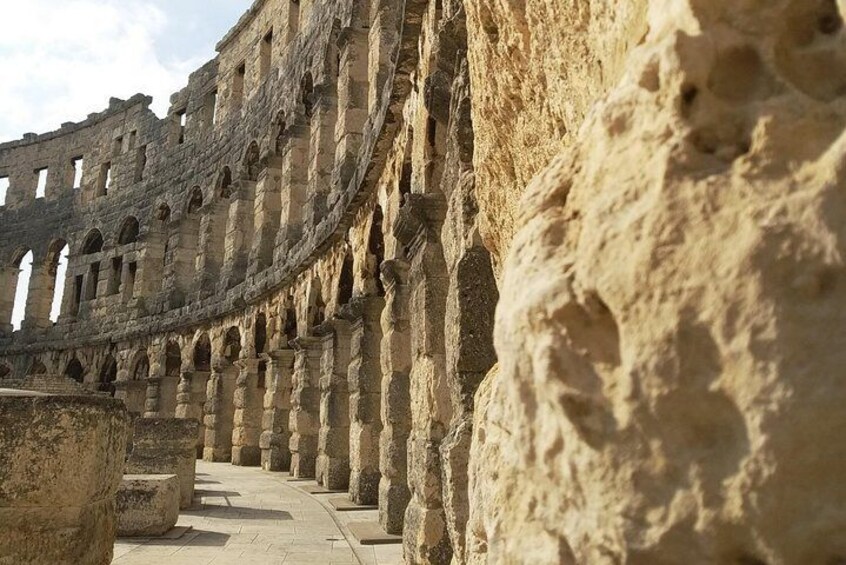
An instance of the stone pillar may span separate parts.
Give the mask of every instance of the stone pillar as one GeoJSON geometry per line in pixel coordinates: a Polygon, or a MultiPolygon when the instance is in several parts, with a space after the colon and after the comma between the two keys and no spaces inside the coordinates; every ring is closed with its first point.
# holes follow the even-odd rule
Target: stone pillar
{"type": "Polygon", "coordinates": [[[234,392],[237,378],[236,372],[231,365],[220,360],[212,362],[212,372],[207,384],[206,402],[204,408],[205,435],[203,457],[205,461],[223,462],[231,460],[234,411],[234,392]]]}
{"type": "Polygon", "coordinates": [[[259,359],[241,359],[234,364],[239,368],[234,394],[234,427],[232,437],[232,464],[240,466],[259,466],[261,461],[261,453],[259,445],[263,407],[264,390],[258,389],[258,369],[259,359]]]}
{"type": "Polygon", "coordinates": [[[111,562],[116,533],[115,498],[124,468],[128,422],[127,414],[122,403],[110,398],[82,396],[49,396],[22,392],[0,395],[0,468],[2,475],[0,494],[0,563],[17,564],[106,564],[111,562]]]}
{"type": "Polygon", "coordinates": [[[367,29],[370,21],[360,21],[357,26],[343,30],[339,39],[340,57],[340,66],[338,78],[338,112],[335,136],[336,146],[333,186],[343,190],[351,178],[357,161],[368,110],[368,60],[367,29]]]}
{"type": "Polygon", "coordinates": [[[146,397],[143,417],[148,418],[152,418],[157,417],[159,412],[160,390],[160,381],[162,380],[158,377],[148,377],[146,381],[146,397]]]}
{"type": "Polygon", "coordinates": [[[0,333],[12,333],[12,327],[11,320],[14,306],[15,282],[19,273],[19,269],[15,267],[0,267],[0,333]]]}
{"type": "Polygon", "coordinates": [[[202,458],[205,435],[205,429],[203,425],[203,408],[206,398],[206,389],[210,373],[198,371],[184,371],[181,376],[177,391],[176,417],[183,419],[193,419],[200,423],[196,446],[198,458],[202,458]]]}
{"type": "Polygon", "coordinates": [[[217,202],[209,204],[200,222],[199,243],[199,251],[196,257],[195,271],[199,279],[199,297],[203,298],[214,294],[221,275],[225,253],[225,243],[229,203],[228,199],[222,199],[217,202]]]}
{"type": "Polygon", "coordinates": [[[412,426],[408,443],[410,500],[406,510],[403,534],[405,558],[413,563],[449,563],[453,555],[447,529],[442,494],[443,490],[440,445],[446,434],[452,411],[447,383],[446,352],[444,334],[448,276],[440,239],[440,233],[446,207],[442,196],[434,194],[413,194],[408,196],[400,214],[394,233],[410,251],[409,303],[412,362],[410,377],[410,389],[412,426]]]}
{"type": "Polygon", "coordinates": [[[262,454],[262,468],[267,471],[282,471],[290,469],[291,463],[289,422],[291,405],[292,377],[294,360],[294,350],[278,350],[268,354],[269,359],[268,366],[269,385],[264,396],[264,410],[262,420],[262,434],[260,438],[260,446],[262,454]]]}
{"type": "Polygon", "coordinates": [[[49,266],[42,263],[38,263],[34,261],[32,265],[32,269],[25,309],[25,317],[22,323],[22,329],[42,329],[52,326],[49,318],[52,302],[53,286],[55,282],[55,274],[51,275],[49,266]]]}
{"type": "Polygon", "coordinates": [[[311,141],[309,153],[308,185],[305,224],[309,227],[315,227],[323,218],[326,211],[327,197],[332,187],[332,174],[334,166],[335,142],[335,128],[337,117],[337,102],[335,97],[325,90],[313,110],[314,114],[311,119],[311,141]]]}
{"type": "Polygon", "coordinates": [[[140,416],[145,414],[146,410],[146,400],[147,382],[143,380],[131,380],[127,381],[118,381],[114,383],[116,389],[115,398],[122,400],[126,406],[128,413],[140,416]]]}
{"type": "Polygon", "coordinates": [[[281,203],[282,159],[274,156],[260,174],[256,189],[254,218],[254,234],[248,269],[250,274],[258,273],[270,266],[274,260],[274,250],[280,227],[281,203]]]}
{"type": "Polygon", "coordinates": [[[322,351],[320,385],[320,424],[316,470],[317,482],[331,490],[346,490],[350,477],[350,428],[349,395],[347,374],[350,358],[350,334],[349,323],[341,318],[326,323],[327,332],[322,338],[322,351]]]}
{"type": "Polygon", "coordinates": [[[377,505],[381,474],[380,469],[379,440],[382,427],[380,411],[381,373],[380,354],[382,334],[380,319],[385,302],[381,297],[354,298],[349,308],[352,320],[351,359],[348,371],[350,394],[351,429],[350,433],[351,467],[349,494],[352,501],[362,505],[377,505]]]}
{"type": "Polygon", "coordinates": [[[229,205],[226,228],[224,261],[219,291],[232,288],[244,280],[247,270],[250,251],[252,246],[256,183],[255,181],[240,180],[235,186],[235,191],[229,205]]]}
{"type": "Polygon", "coordinates": [[[299,337],[292,341],[295,350],[294,369],[292,380],[291,408],[289,426],[291,433],[290,445],[291,457],[291,476],[298,478],[310,478],[315,476],[319,423],[319,384],[322,349],[321,340],[311,337],[299,337]]]}
{"type": "Polygon", "coordinates": [[[303,214],[303,209],[305,205],[308,174],[308,154],[309,148],[308,139],[310,132],[305,117],[301,115],[295,125],[290,126],[287,134],[288,138],[285,147],[282,168],[281,209],[281,228],[278,234],[276,246],[277,262],[283,262],[288,249],[298,242],[302,236],[303,214]]]}
{"type": "Polygon", "coordinates": [[[380,460],[381,480],[379,486],[379,522],[388,534],[399,534],[403,532],[404,516],[410,497],[407,472],[407,444],[411,426],[409,377],[411,365],[410,342],[408,264],[400,259],[383,262],[382,271],[386,295],[382,319],[383,335],[381,349],[382,375],[381,394],[383,428],[380,437],[380,460]]]}

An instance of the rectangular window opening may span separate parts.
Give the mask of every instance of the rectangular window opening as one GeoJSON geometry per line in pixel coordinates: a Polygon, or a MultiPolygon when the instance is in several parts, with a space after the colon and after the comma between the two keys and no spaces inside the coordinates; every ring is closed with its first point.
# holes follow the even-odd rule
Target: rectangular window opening
{"type": "Polygon", "coordinates": [[[272,63],[273,35],[273,30],[271,29],[265,36],[261,44],[260,51],[260,74],[262,79],[266,78],[269,73],[272,63]]]}
{"type": "Polygon", "coordinates": [[[124,139],[122,135],[114,140],[113,145],[113,156],[118,156],[122,153],[123,145],[123,141],[124,139]]]}
{"type": "Polygon", "coordinates": [[[144,174],[147,163],[147,145],[143,145],[138,148],[136,158],[135,183],[144,180],[144,174]]]}
{"type": "Polygon", "coordinates": [[[185,141],[185,135],[187,123],[187,110],[184,109],[176,113],[176,115],[179,121],[179,133],[178,137],[177,144],[183,144],[185,141]]]}
{"type": "Polygon", "coordinates": [[[10,184],[9,177],[0,177],[0,206],[5,206],[6,202],[7,195],[10,184]]]}
{"type": "Polygon", "coordinates": [[[82,182],[83,168],[84,160],[82,156],[71,158],[71,165],[73,169],[73,184],[72,188],[77,189],[81,188],[82,182]]]}
{"type": "Polygon", "coordinates": [[[232,90],[232,95],[233,103],[236,107],[241,105],[244,93],[244,86],[246,71],[246,64],[242,63],[237,69],[234,78],[232,90]]]}
{"type": "Polygon", "coordinates": [[[126,291],[125,295],[127,299],[131,300],[133,298],[137,269],[137,262],[130,262],[128,265],[128,275],[126,283],[126,291]]]}
{"type": "Polygon", "coordinates": [[[89,274],[90,278],[88,287],[87,292],[86,300],[94,300],[97,296],[98,289],[99,283],[99,277],[100,263],[91,264],[89,274]]]}
{"type": "Polygon", "coordinates": [[[117,257],[112,259],[112,269],[109,287],[109,295],[117,294],[120,288],[123,267],[123,257],[117,257]]]}
{"type": "Polygon", "coordinates": [[[37,176],[36,199],[40,199],[45,197],[46,193],[48,170],[47,168],[43,168],[35,171],[35,173],[37,176]]]}
{"type": "Polygon", "coordinates": [[[99,180],[99,188],[98,195],[103,196],[107,195],[111,187],[112,179],[111,163],[107,162],[102,165],[99,180]]]}
{"type": "Polygon", "coordinates": [[[210,116],[210,122],[211,126],[216,125],[217,121],[217,100],[218,94],[217,90],[213,90],[213,91],[209,93],[207,103],[207,111],[210,116]]]}
{"type": "Polygon", "coordinates": [[[128,150],[132,151],[135,147],[137,138],[137,130],[130,132],[130,135],[128,143],[128,150]]]}
{"type": "Polygon", "coordinates": [[[78,314],[80,306],[82,302],[82,298],[84,279],[84,275],[77,275],[74,280],[74,292],[73,313],[78,314]]]}

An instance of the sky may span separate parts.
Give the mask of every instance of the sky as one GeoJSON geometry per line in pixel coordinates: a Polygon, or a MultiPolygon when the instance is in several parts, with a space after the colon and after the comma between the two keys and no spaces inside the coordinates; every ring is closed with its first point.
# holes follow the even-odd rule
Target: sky
{"type": "MultiPolygon", "coordinates": [[[[162,118],[167,111],[170,95],[184,87],[190,73],[215,56],[214,46],[252,4],[252,0],[0,0],[3,30],[0,37],[0,143],[21,138],[27,132],[43,133],[57,129],[63,122],[84,120],[89,113],[104,111],[111,96],[126,99],[139,92],[155,97],[152,108],[162,118]]],[[[17,330],[23,317],[30,269],[24,259],[17,289],[12,322],[17,330]]],[[[56,316],[61,299],[60,295],[54,297],[53,320],[56,316]]],[[[59,278],[63,277],[64,261],[59,268],[59,278]]]]}

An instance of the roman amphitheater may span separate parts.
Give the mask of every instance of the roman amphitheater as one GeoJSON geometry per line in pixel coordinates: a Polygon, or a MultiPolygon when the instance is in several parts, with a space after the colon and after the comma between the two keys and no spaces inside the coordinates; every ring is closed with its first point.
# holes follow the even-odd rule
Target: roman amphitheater
{"type": "Polygon", "coordinates": [[[217,45],[217,57],[192,73],[161,120],[141,93],[57,130],[0,145],[0,181],[7,185],[0,221],[0,563],[425,563],[833,565],[846,563],[846,274],[846,2],[840,0],[258,0],[217,45]],[[139,516],[173,527],[178,506],[192,530],[176,537],[114,538],[139,516]],[[11,325],[16,295],[27,295],[21,328],[11,325]],[[165,469],[155,459],[185,462],[190,466],[165,469]],[[222,517],[239,527],[210,532],[222,517]]]}

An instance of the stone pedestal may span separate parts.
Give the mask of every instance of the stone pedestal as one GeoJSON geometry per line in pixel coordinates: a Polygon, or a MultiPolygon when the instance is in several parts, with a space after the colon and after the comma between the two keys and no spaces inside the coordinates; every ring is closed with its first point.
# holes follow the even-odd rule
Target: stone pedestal
{"type": "Polygon", "coordinates": [[[292,380],[291,410],[289,422],[291,433],[290,445],[291,457],[291,476],[298,478],[311,478],[315,477],[319,423],[319,378],[322,347],[319,339],[308,337],[300,337],[292,341],[295,351],[294,370],[292,380]]]}
{"type": "Polygon", "coordinates": [[[176,525],[179,516],[180,502],[180,485],[176,475],[124,475],[116,497],[117,528],[119,537],[150,537],[163,535],[176,525]]]}
{"type": "Polygon", "coordinates": [[[263,401],[264,391],[258,389],[258,377],[257,370],[260,359],[245,359],[235,363],[239,370],[234,393],[234,426],[232,438],[232,464],[240,466],[259,466],[261,461],[261,453],[259,445],[263,407],[263,401]]]}
{"type": "Polygon", "coordinates": [[[145,411],[146,391],[147,386],[145,381],[141,380],[133,381],[119,381],[115,383],[115,398],[122,400],[126,406],[128,412],[142,416],[145,411]]]}
{"type": "Polygon", "coordinates": [[[132,451],[126,464],[126,474],[175,474],[179,477],[180,499],[180,508],[189,508],[193,502],[194,485],[196,462],[196,441],[198,424],[195,420],[168,418],[142,418],[135,421],[132,451]]]}
{"type": "Polygon", "coordinates": [[[289,444],[290,438],[289,426],[294,350],[279,350],[269,354],[268,368],[269,384],[264,396],[262,423],[262,433],[260,439],[262,468],[267,471],[282,471],[290,469],[291,459],[289,444]]]}
{"type": "Polygon", "coordinates": [[[407,474],[407,443],[411,425],[409,377],[411,365],[409,315],[408,311],[409,289],[407,285],[408,264],[402,261],[386,261],[381,268],[386,284],[385,308],[382,315],[383,336],[381,349],[382,374],[382,431],[380,437],[380,464],[381,478],[379,486],[379,522],[388,534],[400,534],[403,530],[404,516],[410,497],[407,474]]]}
{"type": "Polygon", "coordinates": [[[116,532],[115,497],[122,476],[127,430],[127,413],[122,402],[109,398],[43,396],[35,393],[0,391],[0,538],[0,563],[80,563],[105,565],[111,562],[116,532]]]}
{"type": "Polygon", "coordinates": [[[352,501],[361,505],[377,505],[380,479],[379,438],[382,427],[380,411],[381,382],[382,378],[380,356],[382,333],[380,318],[384,305],[384,299],[380,297],[366,297],[353,300],[352,313],[351,360],[348,371],[350,391],[350,447],[351,469],[349,493],[352,501]]]}
{"type": "Polygon", "coordinates": [[[347,374],[350,356],[350,336],[349,323],[344,319],[331,320],[325,324],[326,333],[322,338],[322,349],[320,385],[320,428],[318,442],[318,456],[316,466],[316,481],[329,490],[345,490],[349,484],[350,474],[349,451],[350,442],[349,429],[350,422],[347,374]]]}

